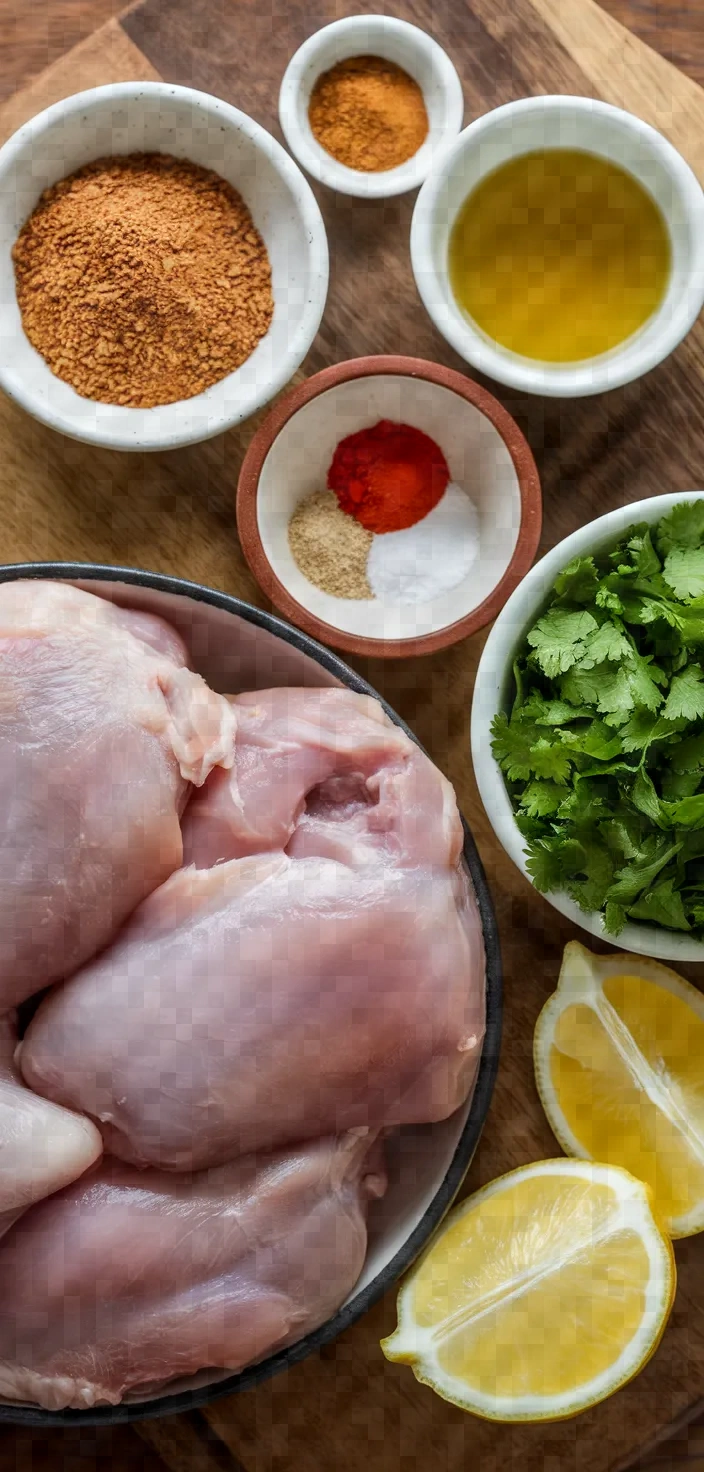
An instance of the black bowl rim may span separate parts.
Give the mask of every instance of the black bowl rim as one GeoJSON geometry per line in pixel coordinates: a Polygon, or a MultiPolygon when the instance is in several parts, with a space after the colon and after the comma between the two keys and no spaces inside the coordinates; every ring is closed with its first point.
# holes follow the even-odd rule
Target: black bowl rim
{"type": "MultiPolygon", "coordinates": [[[[492,900],[479,854],[464,817],[464,856],[478,900],[486,957],[486,1033],[469,1114],[445,1177],[419,1223],[400,1249],[374,1280],[318,1329],[286,1349],[220,1382],[138,1403],[54,1412],[20,1405],[0,1404],[0,1422],[37,1426],[50,1426],[115,1424],[192,1411],[222,1396],[251,1388],[300,1361],[354,1324],[406,1271],[444,1217],[460,1187],[474,1155],[490,1105],[499,1060],[502,1018],[502,969],[498,931],[492,900]]],[[[236,615],[278,637],[319,664],[353,691],[377,698],[392,721],[420,746],[414,733],[368,683],[335,654],[282,619],[230,595],[178,577],[134,568],[100,564],[33,562],[0,566],[0,582],[29,578],[65,580],[95,580],[121,582],[191,598],[236,615]]]]}

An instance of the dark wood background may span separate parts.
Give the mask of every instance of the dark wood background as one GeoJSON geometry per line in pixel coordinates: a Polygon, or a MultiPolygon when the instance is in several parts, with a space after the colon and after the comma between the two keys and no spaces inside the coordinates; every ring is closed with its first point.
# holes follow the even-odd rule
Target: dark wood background
{"type": "MultiPolygon", "coordinates": [[[[496,1434],[442,1405],[399,1371],[400,1400],[385,1406],[379,1386],[395,1369],[361,1353],[359,1333],[323,1352],[321,1369],[335,1369],[334,1386],[310,1363],[270,1388],[193,1415],[131,1427],[40,1432],[0,1427],[0,1472],[86,1472],[90,1467],[126,1472],[331,1472],[339,1466],[406,1472],[451,1472],[463,1465],[520,1472],[624,1472],[623,1446],[642,1447],[638,1466],[693,1466],[698,1444],[687,1368],[704,1344],[701,1250],[683,1243],[679,1250],[681,1285],[667,1363],[648,1372],[641,1400],[616,1398],[604,1419],[594,1415],[526,1437],[496,1434]],[[673,1433],[659,1451],[650,1442],[673,1433]],[[641,1405],[642,1437],[633,1421],[641,1405]]],[[[231,498],[242,442],[231,438],[168,457],[117,457],[76,447],[3,408],[6,488],[0,523],[3,559],[80,555],[180,571],[258,599],[233,542],[231,498]],[[183,551],[199,539],[195,565],[183,551]],[[225,540],[229,563],[217,548],[225,540]]],[[[130,42],[146,70],[229,97],[275,131],[276,84],[294,47],[333,11],[323,0],[140,0],[97,45],[117,49],[112,73],[101,76],[75,68],[76,84],[44,96],[38,76],[121,11],[117,0],[0,0],[0,103],[25,88],[19,120],[56,96],[116,75],[130,42]],[[246,76],[246,99],[236,90],[246,76]]],[[[363,665],[365,674],[406,717],[455,781],[477,833],[497,898],[511,1001],[504,1050],[503,1078],[470,1184],[555,1147],[527,1095],[531,1026],[543,996],[554,984],[559,955],[572,928],[554,921],[493,846],[466,768],[466,706],[482,641],[478,638],[435,660],[363,665]]],[[[695,333],[669,363],[642,382],[599,400],[552,404],[499,393],[526,430],[538,457],[544,487],[546,546],[602,510],[643,495],[700,484],[704,447],[704,336],[695,333]]],[[[333,248],[330,306],[305,371],[368,351],[410,351],[461,367],[419,309],[404,252],[413,199],[386,203],[380,230],[375,207],[320,195],[333,248]]],[[[599,91],[580,65],[587,53],[538,22],[529,0],[416,0],[393,7],[433,29],[461,67],[468,116],[528,91],[599,91]]],[[[704,86],[704,0],[604,0],[604,9],[694,81],[704,86]]],[[[616,90],[624,66],[625,105],[667,108],[639,52],[640,93],[631,91],[634,65],[616,34],[611,62],[616,90]]],[[[704,142],[702,94],[684,90],[678,102],[677,141],[686,134],[692,156],[704,142]]],[[[370,1343],[392,1322],[381,1305],[369,1318],[370,1343]]],[[[568,40],[574,0],[564,0],[568,40]]],[[[375,7],[350,1],[336,12],[375,7]]]]}

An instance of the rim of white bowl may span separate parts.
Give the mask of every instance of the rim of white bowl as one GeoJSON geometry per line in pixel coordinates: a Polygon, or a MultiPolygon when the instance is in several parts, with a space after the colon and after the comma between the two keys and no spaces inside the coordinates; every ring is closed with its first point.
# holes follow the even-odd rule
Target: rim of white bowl
{"type": "MultiPolygon", "coordinates": [[[[641,520],[655,523],[678,503],[704,499],[704,490],[675,493],[640,500],[600,516],[561,541],[531,568],[498,615],[483,650],[476,675],[471,712],[471,753],[479,794],[492,827],[500,843],[529,884],[534,885],[526,866],[524,839],[518,827],[502,772],[491,751],[491,723],[495,714],[506,708],[514,654],[550,594],[556,575],[576,556],[602,549],[614,542],[631,525],[641,520]]],[[[582,929],[621,950],[638,953],[664,961],[703,962],[704,944],[682,933],[629,922],[616,938],[606,931],[600,913],[586,914],[564,893],[552,891],[542,896],[551,906],[582,929]]]]}
{"type": "MultiPolygon", "coordinates": [[[[318,182],[348,196],[368,199],[393,197],[416,189],[435,166],[439,156],[460,131],[464,114],[464,100],[459,75],[447,52],[422,29],[406,21],[380,14],[347,16],[319,29],[301,45],[289,62],[282,80],[279,96],[279,119],[287,144],[300,164],[318,182]],[[373,51],[375,31],[378,40],[393,42],[394,38],[402,39],[427,59],[444,94],[445,114],[442,136],[433,146],[427,141],[410,160],[396,168],[378,173],[364,173],[341,164],[318,143],[308,125],[301,126],[298,116],[298,106],[301,90],[307,84],[316,62],[336,39],[341,41],[358,34],[366,52],[373,51]]],[[[314,74],[314,79],[337,62],[328,55],[314,74]]],[[[343,54],[337,60],[347,59],[343,54]]]]}
{"type": "MultiPolygon", "coordinates": [[[[101,417],[100,424],[68,415],[38,401],[24,381],[13,376],[10,365],[0,355],[0,387],[21,407],[39,421],[73,439],[107,448],[128,451],[157,451],[202,442],[233,427],[269,403],[289,381],[307,353],[317,333],[326,304],[329,274],[329,257],[327,237],[322,216],[308,181],[280,143],[250,116],[218,97],[192,88],[155,81],[113,83],[84,90],[49,106],[22,125],[0,149],[0,190],[22,149],[46,136],[59,120],[109,101],[136,101],[145,94],[172,98],[218,119],[225,125],[247,136],[269,160],[297,200],[310,253],[309,276],[320,284],[309,300],[286,354],[264,388],[253,388],[236,409],[210,409],[210,405],[235,374],[230,374],[195,397],[155,408],[157,413],[178,411],[182,424],[185,417],[202,419],[198,426],[158,430],[137,432],[135,417],[153,412],[96,402],[98,408],[111,412],[101,417]]],[[[91,402],[76,396],[81,403],[91,402]]]]}
{"type": "MultiPolygon", "coordinates": [[[[667,357],[689,332],[704,305],[704,193],[692,169],[665,136],[633,114],[605,102],[586,97],[559,95],[527,98],[498,107],[476,119],[446,149],[420,191],[413,213],[410,244],[412,266],[417,290],[432,321],[451,346],[471,365],[508,387],[549,397],[584,397],[617,388],[644,375],[667,357]],[[639,344],[637,333],[609,352],[573,365],[555,366],[528,359],[492,343],[451,300],[446,287],[446,273],[436,270],[433,240],[439,199],[450,170],[460,155],[479,146],[487,134],[510,115],[519,119],[538,113],[608,117],[626,135],[644,142],[674,180],[690,221],[693,244],[690,278],[692,289],[647,348],[639,344]]],[[[524,151],[518,141],[514,157],[524,151]]]]}

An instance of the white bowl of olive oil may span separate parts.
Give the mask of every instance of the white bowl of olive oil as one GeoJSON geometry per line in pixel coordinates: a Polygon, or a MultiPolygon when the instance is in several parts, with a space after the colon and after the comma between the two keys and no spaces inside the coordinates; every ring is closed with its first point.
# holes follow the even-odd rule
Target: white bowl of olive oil
{"type": "Polygon", "coordinates": [[[629,113],[587,97],[532,97],[499,108],[478,119],[460,134],[422,187],[412,216],[411,251],[415,280],[426,309],[445,338],[473,367],[518,390],[559,397],[592,395],[637,379],[664,359],[691,329],[704,304],[704,193],[688,164],[659,132],[629,113]]]}

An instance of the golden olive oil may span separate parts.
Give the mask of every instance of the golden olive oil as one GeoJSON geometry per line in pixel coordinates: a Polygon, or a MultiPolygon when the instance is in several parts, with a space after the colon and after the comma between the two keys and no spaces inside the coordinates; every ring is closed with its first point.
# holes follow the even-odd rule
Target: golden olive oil
{"type": "Polygon", "coordinates": [[[619,345],[645,323],[664,298],[671,266],[670,238],[665,220],[653,198],[632,175],[606,159],[579,150],[548,149],[515,157],[481,180],[462,205],[451,232],[448,263],[451,287],[458,303],[486,335],[517,354],[551,363],[575,362],[601,354],[619,345]]]}

